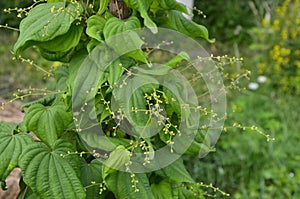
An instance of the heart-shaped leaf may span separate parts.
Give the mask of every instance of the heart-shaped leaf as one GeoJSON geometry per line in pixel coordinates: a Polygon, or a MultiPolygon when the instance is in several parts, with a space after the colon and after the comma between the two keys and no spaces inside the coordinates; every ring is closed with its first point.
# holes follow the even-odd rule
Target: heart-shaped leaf
{"type": "Polygon", "coordinates": [[[106,10],[110,0],[101,0],[100,3],[99,9],[97,13],[97,15],[102,15],[106,10]]]}
{"type": "Polygon", "coordinates": [[[14,46],[14,51],[16,55],[20,54],[24,50],[29,47],[36,44],[38,42],[42,42],[49,41],[53,39],[58,36],[62,35],[68,32],[72,23],[77,20],[82,9],[79,3],[68,3],[66,6],[66,2],[57,2],[53,3],[46,3],[40,4],[31,9],[27,17],[22,20],[20,24],[20,34],[18,39],[14,46]]]}
{"type": "MultiPolygon", "coordinates": [[[[103,30],[105,26],[106,22],[106,19],[102,17],[97,15],[94,15],[89,18],[88,18],[87,22],[87,26],[86,33],[91,37],[99,41],[103,40],[102,38],[103,30]]],[[[100,4],[102,2],[101,0],[100,4]]]]}
{"type": "Polygon", "coordinates": [[[28,131],[34,132],[37,136],[37,137],[50,146],[53,143],[62,135],[65,130],[72,120],[72,115],[70,112],[66,112],[65,109],[66,109],[65,105],[61,103],[57,103],[49,107],[46,107],[41,104],[35,104],[30,106],[24,118],[24,124],[28,131]]]}
{"type": "Polygon", "coordinates": [[[105,39],[106,42],[108,46],[114,49],[118,54],[123,55],[125,54],[135,59],[136,60],[146,63],[148,63],[146,58],[141,48],[144,42],[141,40],[136,30],[136,29],[140,28],[140,22],[138,18],[134,16],[131,16],[131,17],[125,20],[121,20],[115,17],[110,18],[107,22],[105,26],[103,31],[105,39]]]}
{"type": "Polygon", "coordinates": [[[162,17],[158,19],[158,20],[159,25],[178,31],[188,36],[195,38],[200,37],[205,39],[210,42],[214,42],[214,39],[209,39],[209,34],[207,28],[192,21],[185,18],[181,12],[174,10],[172,10],[168,12],[168,17],[162,17]]]}
{"type": "MultiPolygon", "coordinates": [[[[84,199],[86,196],[84,189],[76,173],[74,168],[74,164],[70,164],[71,158],[65,159],[63,155],[69,152],[75,151],[72,144],[69,143],[62,140],[57,140],[53,145],[52,149],[40,142],[38,143],[33,143],[27,146],[23,152],[20,158],[19,163],[23,173],[23,177],[24,181],[33,191],[35,193],[42,198],[47,199],[58,199],[65,198],[84,199]]],[[[74,159],[80,158],[77,156],[71,157],[74,159]]]]}
{"type": "Polygon", "coordinates": [[[26,145],[30,144],[30,143],[34,142],[32,138],[29,134],[25,133],[19,133],[15,132],[16,130],[16,124],[14,124],[6,122],[0,122],[0,176],[0,182],[4,182],[6,178],[14,168],[18,165],[18,161],[19,157],[24,149],[26,145]]]}
{"type": "Polygon", "coordinates": [[[41,49],[45,51],[54,52],[67,52],[71,50],[72,48],[77,46],[80,40],[82,32],[83,32],[83,28],[81,25],[77,25],[73,24],[68,31],[68,32],[62,35],[58,36],[51,40],[43,42],[39,42],[35,44],[41,49]]]}
{"type": "Polygon", "coordinates": [[[161,8],[165,9],[166,10],[177,10],[186,14],[189,14],[185,5],[176,1],[177,0],[158,0],[160,1],[156,1],[160,4],[161,8]]]}

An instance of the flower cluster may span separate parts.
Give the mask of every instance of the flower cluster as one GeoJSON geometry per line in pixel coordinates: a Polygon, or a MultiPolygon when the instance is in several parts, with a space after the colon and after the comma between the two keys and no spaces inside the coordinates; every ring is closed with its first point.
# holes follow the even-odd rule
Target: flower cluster
{"type": "Polygon", "coordinates": [[[266,17],[262,20],[261,25],[260,32],[257,32],[257,42],[264,45],[257,45],[259,54],[257,54],[255,59],[258,73],[258,75],[263,75],[270,78],[272,86],[284,92],[291,92],[295,94],[300,94],[300,51],[298,48],[300,40],[299,41],[300,29],[300,17],[299,13],[300,5],[300,0],[284,0],[283,3],[276,8],[273,13],[266,14],[272,17],[266,17]]]}

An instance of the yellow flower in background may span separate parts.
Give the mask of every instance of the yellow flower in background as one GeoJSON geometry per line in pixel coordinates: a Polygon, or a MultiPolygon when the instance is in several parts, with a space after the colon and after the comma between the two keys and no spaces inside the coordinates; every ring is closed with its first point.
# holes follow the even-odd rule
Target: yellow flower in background
{"type": "Polygon", "coordinates": [[[299,25],[300,23],[300,16],[299,16],[295,18],[295,25],[299,25]]]}
{"type": "Polygon", "coordinates": [[[266,63],[259,63],[257,67],[258,67],[258,74],[264,74],[264,70],[265,72],[267,65],[266,67],[266,63]]]}
{"type": "Polygon", "coordinates": [[[280,29],[280,21],[277,19],[273,21],[273,24],[271,28],[275,31],[279,31],[280,29]]]}
{"type": "Polygon", "coordinates": [[[269,24],[269,20],[265,18],[263,18],[261,23],[263,27],[267,27],[269,24]]]}
{"type": "Polygon", "coordinates": [[[300,61],[296,60],[298,61],[295,61],[295,64],[298,69],[300,69],[300,61]]]}
{"type": "Polygon", "coordinates": [[[283,47],[283,48],[280,49],[280,53],[282,56],[286,56],[290,55],[291,51],[291,50],[283,47]]]}
{"type": "Polygon", "coordinates": [[[288,38],[288,31],[285,29],[281,31],[281,36],[283,40],[289,39],[288,38]]]}
{"type": "Polygon", "coordinates": [[[262,74],[268,77],[270,81],[269,82],[283,91],[288,91],[300,93],[300,50],[299,46],[300,40],[300,0],[285,0],[275,8],[275,12],[271,12],[271,17],[269,21],[262,19],[261,24],[262,28],[260,34],[257,35],[257,44],[265,44],[260,49],[255,60],[257,72],[258,74],[262,74]],[[268,50],[265,49],[267,45],[268,50]]]}

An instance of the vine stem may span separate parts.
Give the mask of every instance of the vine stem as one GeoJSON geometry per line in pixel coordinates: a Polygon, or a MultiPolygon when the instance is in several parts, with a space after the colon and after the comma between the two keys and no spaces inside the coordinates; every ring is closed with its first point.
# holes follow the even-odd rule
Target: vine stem
{"type": "Polygon", "coordinates": [[[8,24],[4,24],[6,25],[0,25],[0,28],[3,28],[15,31],[19,31],[19,29],[12,27],[8,26],[8,24]]]}
{"type": "Polygon", "coordinates": [[[120,19],[125,19],[129,17],[131,12],[129,8],[127,6],[123,0],[110,0],[109,7],[110,11],[112,14],[120,19]]]}

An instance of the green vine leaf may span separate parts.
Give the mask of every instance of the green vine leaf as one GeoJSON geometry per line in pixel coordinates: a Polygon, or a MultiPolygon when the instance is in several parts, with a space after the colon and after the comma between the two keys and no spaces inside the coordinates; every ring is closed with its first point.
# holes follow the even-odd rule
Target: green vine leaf
{"type": "MultiPolygon", "coordinates": [[[[102,36],[104,28],[106,23],[106,19],[101,16],[95,15],[94,15],[89,18],[88,17],[87,23],[87,27],[86,32],[90,37],[95,39],[99,41],[101,41],[103,40],[102,36]]],[[[100,5],[101,3],[103,1],[100,1],[100,5]]]]}
{"type": "Polygon", "coordinates": [[[105,198],[105,194],[103,192],[101,195],[99,194],[100,190],[99,184],[102,183],[103,179],[102,178],[102,173],[101,173],[103,165],[101,162],[96,159],[93,160],[89,163],[88,163],[83,159],[82,158],[81,171],[81,181],[84,187],[88,187],[84,189],[86,189],[86,198],[99,199],[105,198]]]}
{"type": "Polygon", "coordinates": [[[77,25],[73,24],[68,31],[68,32],[62,35],[58,36],[51,40],[43,42],[38,42],[36,45],[41,49],[52,52],[67,52],[71,50],[72,48],[77,46],[79,42],[83,31],[83,27],[81,25],[77,25]]]}
{"type": "Polygon", "coordinates": [[[166,17],[162,17],[158,18],[158,21],[159,25],[178,31],[188,36],[195,38],[199,37],[203,38],[212,43],[216,40],[212,39],[209,39],[209,35],[208,31],[205,26],[200,25],[192,21],[187,19],[183,16],[181,12],[174,10],[172,10],[168,12],[168,16],[166,17]]]}
{"type": "Polygon", "coordinates": [[[136,184],[136,190],[133,186],[133,184],[131,176],[132,174],[119,171],[115,171],[117,172],[111,173],[108,177],[107,175],[106,184],[109,190],[112,191],[117,199],[135,199],[139,198],[144,199],[154,199],[154,197],[151,191],[148,178],[146,174],[138,173],[140,174],[134,174],[134,178],[138,181],[136,184]]]}
{"type": "Polygon", "coordinates": [[[40,55],[47,60],[52,61],[58,61],[68,63],[70,61],[72,53],[72,49],[68,51],[64,52],[60,51],[50,51],[40,48],[39,51],[40,55]]]}
{"type": "Polygon", "coordinates": [[[29,134],[25,133],[17,133],[16,126],[16,124],[14,124],[6,122],[0,122],[0,163],[1,161],[0,168],[0,182],[4,182],[6,178],[15,167],[17,167],[19,157],[26,146],[31,143],[34,142],[32,138],[29,134]]]}
{"type": "Polygon", "coordinates": [[[186,14],[189,14],[187,9],[185,5],[176,1],[177,0],[154,0],[156,1],[160,4],[161,8],[165,9],[166,10],[176,10],[182,12],[186,14]]]}
{"type": "Polygon", "coordinates": [[[154,65],[150,68],[135,67],[136,70],[143,74],[150,75],[159,76],[166,75],[170,72],[171,68],[167,66],[163,65],[154,65]]]}
{"type": "MultiPolygon", "coordinates": [[[[113,90],[113,96],[117,103],[125,113],[126,117],[130,124],[133,128],[131,129],[137,136],[146,135],[151,131],[151,128],[157,128],[158,124],[157,122],[157,118],[153,117],[150,117],[141,111],[132,111],[132,108],[139,110],[146,110],[147,108],[146,104],[145,93],[149,93],[158,88],[159,82],[154,78],[149,75],[139,74],[140,75],[135,77],[132,81],[127,82],[125,88],[119,88],[113,90]],[[132,95],[124,95],[124,91],[120,89],[124,89],[132,95]]],[[[122,79],[119,81],[122,82],[122,79]]]]}
{"type": "Polygon", "coordinates": [[[166,63],[166,65],[172,67],[172,68],[176,68],[180,62],[181,63],[183,61],[190,61],[190,57],[189,56],[186,52],[181,52],[175,56],[170,60],[166,63]]]}
{"type": "Polygon", "coordinates": [[[44,42],[52,40],[55,38],[68,32],[73,22],[77,20],[81,11],[82,11],[82,7],[77,3],[71,3],[67,4],[67,6],[65,2],[58,2],[54,3],[46,3],[40,4],[30,10],[27,17],[22,20],[20,24],[20,34],[18,39],[14,46],[13,50],[17,56],[23,51],[27,48],[39,42],[44,42]]]}
{"type": "Polygon", "coordinates": [[[60,103],[56,103],[50,107],[46,107],[41,104],[35,104],[30,106],[24,118],[24,124],[27,130],[36,133],[37,137],[50,146],[62,135],[64,131],[71,122],[72,120],[72,114],[65,111],[66,108],[64,104],[60,103]]]}
{"type": "Polygon", "coordinates": [[[55,101],[56,97],[56,95],[54,94],[49,94],[51,95],[47,95],[42,98],[26,103],[22,104],[21,109],[20,107],[21,112],[24,112],[25,110],[25,108],[29,108],[31,106],[35,104],[41,104],[45,106],[49,106],[55,101]]]}
{"type": "MultiPolygon", "coordinates": [[[[22,169],[24,182],[39,196],[44,199],[58,199],[65,198],[84,199],[86,195],[83,188],[81,183],[73,167],[73,164],[69,164],[71,159],[66,159],[62,157],[62,154],[66,154],[69,152],[74,151],[73,145],[69,143],[62,140],[58,140],[53,143],[53,147],[49,148],[48,146],[43,143],[39,142],[33,143],[27,146],[23,152],[20,158],[20,168],[22,169]]],[[[78,156],[74,157],[71,158],[78,158],[78,156]]]]}
{"type": "Polygon", "coordinates": [[[118,59],[114,61],[108,68],[108,74],[107,79],[110,85],[113,86],[118,83],[118,81],[123,74],[123,72],[126,70],[123,68],[123,64],[122,64],[120,59],[118,59]]]}
{"type": "Polygon", "coordinates": [[[121,20],[115,17],[108,19],[103,31],[105,39],[107,39],[113,36],[114,35],[119,34],[128,30],[131,30],[136,29],[141,27],[140,22],[138,18],[134,16],[131,16],[131,17],[125,20],[121,20]]]}
{"type": "Polygon", "coordinates": [[[69,68],[65,66],[61,66],[57,68],[54,72],[54,77],[56,81],[56,90],[65,90],[67,85],[67,83],[66,83],[68,79],[69,75],[69,68]]]}
{"type": "Polygon", "coordinates": [[[75,55],[70,62],[69,67],[69,74],[68,79],[66,83],[69,88],[72,89],[74,87],[76,76],[78,75],[78,71],[82,63],[86,57],[87,56],[87,52],[83,51],[83,52],[81,51],[76,54],[75,55]]]}
{"type": "Polygon", "coordinates": [[[144,22],[145,26],[149,28],[153,33],[158,33],[157,26],[152,20],[148,14],[148,10],[149,10],[151,3],[152,5],[153,0],[124,0],[124,1],[128,7],[129,7],[140,12],[141,16],[144,20],[144,22]]]}
{"type": "Polygon", "coordinates": [[[108,159],[105,161],[102,173],[103,179],[105,180],[108,175],[116,171],[116,169],[118,169],[122,167],[127,163],[130,161],[130,153],[123,145],[119,145],[114,151],[112,151],[108,159]]]}
{"type": "Polygon", "coordinates": [[[157,174],[161,176],[169,179],[174,182],[183,182],[194,183],[194,181],[188,172],[185,167],[182,159],[180,158],[168,166],[156,171],[157,174]]]}
{"type": "Polygon", "coordinates": [[[131,17],[125,20],[121,20],[115,17],[110,18],[107,22],[105,26],[103,31],[105,39],[106,42],[108,46],[112,48],[118,53],[121,55],[126,54],[126,55],[144,63],[148,63],[148,62],[141,48],[144,42],[142,41],[136,31],[133,31],[136,29],[140,28],[140,22],[138,18],[134,16],[131,16],[131,17]]]}
{"type": "Polygon", "coordinates": [[[98,11],[97,14],[97,15],[101,15],[105,12],[110,1],[111,0],[101,0],[100,2],[100,6],[98,11]]]}
{"type": "Polygon", "coordinates": [[[158,184],[151,184],[151,189],[153,194],[155,198],[156,199],[169,199],[173,198],[172,189],[171,184],[165,181],[162,181],[158,184]]]}

